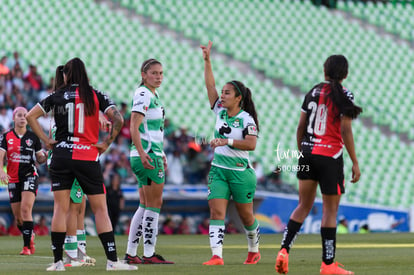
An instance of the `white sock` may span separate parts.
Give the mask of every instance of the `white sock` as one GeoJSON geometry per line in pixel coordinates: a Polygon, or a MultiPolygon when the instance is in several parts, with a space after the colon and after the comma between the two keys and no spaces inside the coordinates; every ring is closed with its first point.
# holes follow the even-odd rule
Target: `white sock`
{"type": "Polygon", "coordinates": [[[78,229],[76,232],[77,235],[78,245],[77,245],[79,250],[85,255],[86,255],[86,232],[87,231],[78,229]]]}
{"type": "Polygon", "coordinates": [[[209,228],[209,235],[210,245],[213,257],[215,254],[221,258],[223,258],[222,256],[223,244],[225,232],[225,226],[223,225],[210,225],[209,228]]]}
{"type": "Polygon", "coordinates": [[[144,248],[144,253],[143,253],[145,257],[151,257],[154,253],[157,239],[158,229],[158,225],[159,213],[149,209],[146,209],[144,213],[143,220],[143,233],[142,231],[143,236],[144,244],[143,242],[144,248]]]}
{"type": "Polygon", "coordinates": [[[69,257],[73,259],[77,259],[78,255],[77,250],[77,236],[66,236],[65,238],[64,249],[65,247],[65,252],[69,257]]]}
{"type": "Polygon", "coordinates": [[[248,244],[248,252],[255,252],[255,253],[259,252],[259,243],[260,235],[259,224],[255,229],[250,231],[250,230],[245,229],[246,236],[248,244]]]}
{"type": "Polygon", "coordinates": [[[131,221],[130,225],[130,229],[128,238],[127,247],[126,253],[131,256],[136,256],[140,240],[142,236],[142,224],[145,208],[144,208],[140,206],[136,211],[131,221]]]}

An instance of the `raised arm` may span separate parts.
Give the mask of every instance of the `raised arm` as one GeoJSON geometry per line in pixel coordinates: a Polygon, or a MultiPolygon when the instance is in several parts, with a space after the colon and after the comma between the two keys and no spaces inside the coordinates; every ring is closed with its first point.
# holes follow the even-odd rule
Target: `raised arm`
{"type": "Polygon", "coordinates": [[[207,87],[208,96],[211,108],[213,108],[214,104],[218,98],[218,93],[215,87],[215,81],[212,69],[212,67],[210,59],[210,54],[212,46],[212,42],[210,40],[207,47],[202,45],[199,47],[202,49],[204,62],[204,74],[206,89],[207,87]]]}
{"type": "Polygon", "coordinates": [[[346,149],[353,164],[352,167],[352,178],[351,182],[356,183],[359,179],[361,174],[356,154],[352,129],[352,120],[350,117],[344,116],[341,119],[341,135],[345,145],[346,149]]]}

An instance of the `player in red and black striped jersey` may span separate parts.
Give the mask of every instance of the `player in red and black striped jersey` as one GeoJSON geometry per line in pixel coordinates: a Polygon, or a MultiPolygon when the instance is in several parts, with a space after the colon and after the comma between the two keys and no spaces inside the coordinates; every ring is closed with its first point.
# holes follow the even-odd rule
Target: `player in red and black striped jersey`
{"type": "Polygon", "coordinates": [[[363,110],[354,104],[352,94],[340,84],[348,75],[348,61],[343,55],[332,55],[324,62],[325,81],[312,88],[307,94],[302,105],[302,111],[297,129],[297,143],[301,156],[298,167],[299,191],[299,204],[291,215],[283,237],[281,249],[278,254],[275,267],[278,272],[284,274],[288,273],[288,253],[305,219],[311,210],[316,196],[318,184],[320,186],[323,202],[323,209],[321,225],[321,233],[323,248],[321,274],[355,274],[342,268],[334,262],[336,246],[336,218],[341,196],[344,192],[344,178],[342,153],[344,144],[353,163],[352,170],[352,183],[359,181],[360,171],[355,150],[351,123],[363,110]]]}
{"type": "Polygon", "coordinates": [[[9,195],[12,211],[18,226],[23,235],[24,246],[21,255],[30,255],[34,253],[34,243],[31,243],[33,228],[33,222],[32,211],[38,187],[37,179],[38,175],[36,170],[35,161],[42,163],[46,161],[46,156],[44,151],[42,150],[39,138],[32,132],[27,129],[27,122],[25,117],[27,110],[23,107],[17,107],[13,112],[14,128],[0,136],[0,167],[3,168],[3,161],[5,156],[7,156],[7,175],[3,169],[0,170],[0,180],[2,184],[8,184],[9,195]]]}
{"type": "Polygon", "coordinates": [[[99,155],[105,151],[114,140],[119,133],[123,124],[123,119],[115,105],[107,96],[90,86],[84,63],[78,58],[73,58],[67,62],[63,68],[64,85],[57,87],[55,91],[35,106],[27,115],[27,120],[32,129],[53,153],[49,169],[52,182],[52,190],[54,194],[54,210],[51,228],[52,246],[54,257],[54,264],[47,269],[49,271],[64,270],[63,261],[63,247],[66,231],[66,217],[70,202],[70,193],[74,180],[77,179],[88,199],[95,216],[96,227],[107,257],[107,270],[122,270],[135,268],[118,261],[113,231],[108,214],[102,171],[98,161],[99,155]],[[55,139],[45,134],[41,128],[37,118],[52,110],[56,127],[55,139]],[[99,111],[103,112],[112,122],[112,127],[111,131],[104,141],[98,143],[99,131],[99,111]]]}

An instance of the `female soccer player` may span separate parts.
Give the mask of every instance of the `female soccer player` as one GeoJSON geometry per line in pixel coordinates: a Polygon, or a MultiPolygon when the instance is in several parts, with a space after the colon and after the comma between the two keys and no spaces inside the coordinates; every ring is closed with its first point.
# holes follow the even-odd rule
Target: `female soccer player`
{"type": "Polygon", "coordinates": [[[275,267],[276,271],[282,274],[288,273],[288,253],[305,219],[312,208],[319,184],[321,190],[323,203],[323,210],[321,226],[322,248],[323,246],[320,274],[355,274],[340,267],[338,263],[334,263],[336,244],[336,223],[337,213],[341,196],[344,192],[343,149],[344,143],[352,163],[352,178],[351,182],[356,183],[361,175],[355,150],[351,123],[363,110],[353,103],[353,94],[342,86],[342,82],[348,75],[348,61],[343,55],[332,55],[325,61],[324,66],[325,81],[313,87],[307,94],[302,105],[300,118],[297,130],[297,141],[298,149],[303,152],[304,157],[299,159],[299,167],[297,175],[299,182],[299,204],[291,215],[283,236],[281,248],[277,255],[275,267]]]}
{"type": "Polygon", "coordinates": [[[37,171],[35,165],[35,159],[40,163],[44,163],[47,157],[41,146],[39,138],[32,132],[27,129],[27,122],[26,118],[27,110],[23,107],[16,107],[13,113],[14,128],[0,136],[0,166],[2,169],[4,157],[7,155],[7,174],[0,168],[0,180],[2,184],[8,184],[8,189],[12,211],[18,226],[23,235],[23,239],[24,245],[20,255],[29,255],[34,254],[35,250],[33,238],[33,222],[32,211],[38,187],[37,181],[38,177],[37,171]]]}
{"type": "Polygon", "coordinates": [[[173,264],[173,262],[165,260],[161,255],[155,254],[155,249],[158,231],[158,219],[163,200],[162,195],[165,179],[165,171],[167,167],[166,157],[163,151],[164,123],[165,112],[158,93],[156,89],[161,86],[163,78],[163,70],[162,65],[157,59],[148,59],[141,65],[141,74],[142,80],[140,85],[134,94],[131,115],[130,129],[132,140],[130,156],[132,169],[138,179],[139,189],[140,204],[131,221],[131,223],[125,260],[129,263],[138,264],[173,264]],[[136,254],[141,236],[143,236],[144,254],[141,260],[136,254]]]}
{"type": "Polygon", "coordinates": [[[214,157],[208,179],[208,200],[210,211],[210,222],[209,229],[210,244],[213,257],[202,265],[224,265],[222,252],[225,228],[226,211],[229,199],[232,195],[237,210],[245,229],[248,243],[248,255],[243,264],[255,264],[260,260],[259,243],[259,225],[253,213],[253,200],[256,189],[256,174],[249,161],[249,151],[254,150],[256,146],[259,124],[251,92],[242,82],[234,80],[227,83],[223,86],[220,98],[216,89],[210,58],[212,44],[210,40],[207,47],[201,45],[204,61],[204,76],[210,105],[216,116],[215,137],[210,143],[214,150],[214,157]]]}
{"type": "Polygon", "coordinates": [[[65,85],[41,101],[27,115],[28,123],[45,144],[47,148],[53,151],[49,172],[52,180],[52,190],[54,194],[54,210],[51,229],[52,247],[55,262],[46,270],[51,271],[58,271],[65,270],[62,259],[63,255],[63,245],[66,233],[66,218],[70,203],[70,193],[74,180],[78,180],[89,201],[95,217],[97,232],[104,248],[107,259],[106,270],[136,270],[137,267],[128,265],[118,260],[113,230],[108,215],[102,171],[98,161],[99,155],[105,151],[118,135],[123,123],[123,119],[113,102],[105,95],[89,85],[89,79],[83,61],[78,58],[73,58],[66,63],[63,69],[65,85]],[[48,137],[41,128],[37,120],[37,118],[52,110],[56,126],[56,132],[55,139],[48,137]],[[98,143],[99,125],[99,110],[106,114],[113,122],[112,130],[103,142],[98,143]]]}

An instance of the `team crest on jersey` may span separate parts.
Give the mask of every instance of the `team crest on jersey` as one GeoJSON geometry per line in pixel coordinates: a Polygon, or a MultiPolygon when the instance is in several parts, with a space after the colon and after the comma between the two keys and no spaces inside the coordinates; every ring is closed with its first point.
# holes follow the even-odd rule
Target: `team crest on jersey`
{"type": "Polygon", "coordinates": [[[232,126],[235,128],[241,127],[240,126],[240,121],[241,120],[237,119],[233,122],[232,126]]]}
{"type": "Polygon", "coordinates": [[[158,172],[158,176],[159,178],[163,178],[164,177],[164,173],[161,168],[158,172]]]}
{"type": "Polygon", "coordinates": [[[32,146],[33,142],[33,141],[34,140],[28,139],[25,141],[27,146],[30,147],[32,146]]]}

